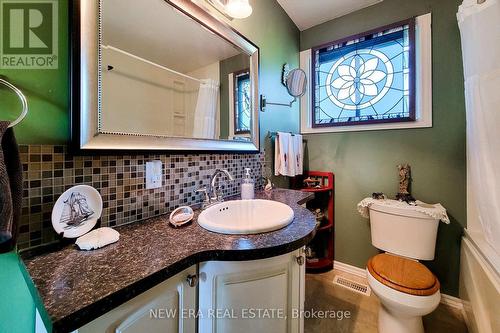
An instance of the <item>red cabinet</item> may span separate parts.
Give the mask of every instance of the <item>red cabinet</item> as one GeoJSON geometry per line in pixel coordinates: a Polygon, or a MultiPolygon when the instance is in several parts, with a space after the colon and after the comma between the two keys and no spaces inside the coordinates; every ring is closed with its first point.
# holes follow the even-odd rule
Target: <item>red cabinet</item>
{"type": "Polygon", "coordinates": [[[295,177],[292,181],[292,187],[301,191],[314,192],[315,198],[307,203],[307,208],[314,212],[317,217],[318,227],[315,237],[308,246],[306,264],[306,268],[308,272],[320,272],[329,270],[333,268],[334,254],[334,175],[332,172],[308,171],[299,177],[295,177]],[[306,179],[312,180],[309,185],[304,184],[306,179]]]}

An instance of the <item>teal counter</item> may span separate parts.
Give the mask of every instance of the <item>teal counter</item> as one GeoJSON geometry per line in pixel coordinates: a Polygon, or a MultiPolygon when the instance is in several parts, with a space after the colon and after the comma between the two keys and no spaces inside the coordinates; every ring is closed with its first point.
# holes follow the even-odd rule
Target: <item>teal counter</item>
{"type": "Polygon", "coordinates": [[[0,254],[0,332],[19,333],[24,333],[35,332],[35,309],[38,308],[44,318],[44,322],[47,323],[45,311],[37,299],[36,291],[32,285],[25,269],[17,253],[11,251],[10,253],[0,254]]]}

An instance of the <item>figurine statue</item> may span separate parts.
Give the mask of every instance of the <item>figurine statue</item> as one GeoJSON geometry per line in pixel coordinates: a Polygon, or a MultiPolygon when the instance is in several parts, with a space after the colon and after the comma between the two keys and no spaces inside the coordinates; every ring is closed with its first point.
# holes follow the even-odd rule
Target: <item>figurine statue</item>
{"type": "Polygon", "coordinates": [[[411,169],[410,165],[406,164],[401,164],[403,165],[398,165],[399,177],[399,190],[396,196],[396,200],[404,201],[408,203],[414,202],[415,200],[410,193],[411,173],[411,169]]]}
{"type": "Polygon", "coordinates": [[[404,164],[402,165],[398,165],[399,175],[399,194],[409,194],[409,186],[411,178],[411,168],[408,164],[404,164]]]}

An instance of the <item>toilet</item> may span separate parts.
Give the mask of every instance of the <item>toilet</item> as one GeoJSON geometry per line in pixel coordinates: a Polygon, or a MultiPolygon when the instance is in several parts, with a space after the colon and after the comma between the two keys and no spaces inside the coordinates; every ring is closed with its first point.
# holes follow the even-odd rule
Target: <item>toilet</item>
{"type": "Polygon", "coordinates": [[[378,325],[380,333],[424,333],[422,317],[434,311],[440,302],[440,283],[433,273],[417,260],[434,260],[435,246],[439,221],[423,213],[416,211],[410,206],[405,207],[401,205],[396,206],[374,203],[369,208],[372,244],[377,248],[386,252],[374,256],[369,259],[366,267],[368,283],[375,295],[379,298],[381,305],[379,312],[378,325]]]}

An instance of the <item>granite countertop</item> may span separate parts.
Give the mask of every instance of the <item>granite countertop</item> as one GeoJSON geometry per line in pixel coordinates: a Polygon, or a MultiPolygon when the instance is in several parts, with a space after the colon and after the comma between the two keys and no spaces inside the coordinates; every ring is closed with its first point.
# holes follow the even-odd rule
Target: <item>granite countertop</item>
{"type": "Polygon", "coordinates": [[[310,193],[275,188],[270,195],[263,192],[256,193],[256,198],[275,200],[289,205],[294,211],[295,217],[293,222],[284,228],[271,232],[252,235],[230,235],[214,233],[204,229],[196,223],[197,211],[193,223],[176,229],[169,225],[167,215],[115,228],[120,232],[120,241],[95,251],[80,251],[73,245],[68,245],[56,251],[39,255],[21,254],[28,274],[37,290],[55,332],[69,332],[85,324],[196,263],[213,260],[231,261],[260,259],[290,252],[308,243],[315,234],[315,216],[301,205],[313,197],[310,193]]]}

